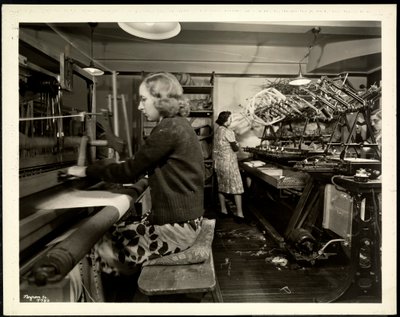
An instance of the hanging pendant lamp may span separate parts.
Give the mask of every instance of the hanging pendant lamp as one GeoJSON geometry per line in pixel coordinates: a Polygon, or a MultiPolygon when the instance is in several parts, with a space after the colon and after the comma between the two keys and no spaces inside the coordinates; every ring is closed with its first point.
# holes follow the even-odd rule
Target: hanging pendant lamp
{"type": "Polygon", "coordinates": [[[104,73],[104,71],[98,68],[94,65],[93,58],[93,36],[94,30],[98,23],[89,23],[89,25],[91,29],[91,46],[90,63],[88,67],[83,68],[83,70],[84,70],[93,76],[102,76],[104,73]]]}
{"type": "Polygon", "coordinates": [[[312,43],[309,47],[307,52],[303,58],[299,61],[299,71],[298,76],[289,82],[289,85],[296,86],[300,86],[309,84],[312,80],[303,76],[301,67],[301,63],[305,58],[309,56],[311,49],[315,46],[317,39],[318,34],[322,31],[320,27],[314,27],[310,30],[313,34],[314,38],[312,43]]]}
{"type": "Polygon", "coordinates": [[[181,30],[181,25],[177,22],[127,22],[123,23],[118,23],[119,27],[129,34],[142,38],[146,39],[155,40],[159,40],[168,39],[173,37],[179,34],[181,30]]]}
{"type": "Polygon", "coordinates": [[[299,62],[299,71],[298,76],[289,82],[289,85],[296,86],[300,86],[309,84],[311,81],[311,79],[304,77],[302,73],[301,65],[299,62]]]}

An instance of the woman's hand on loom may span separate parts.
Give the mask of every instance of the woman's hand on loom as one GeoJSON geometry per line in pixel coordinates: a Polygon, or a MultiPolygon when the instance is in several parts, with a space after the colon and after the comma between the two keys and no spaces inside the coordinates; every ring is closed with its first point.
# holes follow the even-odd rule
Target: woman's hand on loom
{"type": "Polygon", "coordinates": [[[67,174],[67,175],[79,177],[86,177],[86,166],[72,166],[68,168],[66,172],[67,174]]]}

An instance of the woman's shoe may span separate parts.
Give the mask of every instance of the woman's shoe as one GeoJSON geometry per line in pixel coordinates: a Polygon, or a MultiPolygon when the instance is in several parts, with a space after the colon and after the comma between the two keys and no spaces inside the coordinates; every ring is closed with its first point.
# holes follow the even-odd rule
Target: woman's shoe
{"type": "Polygon", "coordinates": [[[235,215],[233,218],[236,223],[239,224],[247,224],[249,223],[248,219],[244,218],[245,217],[240,217],[235,215]]]}
{"type": "Polygon", "coordinates": [[[229,218],[231,215],[228,213],[226,213],[218,212],[218,216],[221,218],[229,218]]]}

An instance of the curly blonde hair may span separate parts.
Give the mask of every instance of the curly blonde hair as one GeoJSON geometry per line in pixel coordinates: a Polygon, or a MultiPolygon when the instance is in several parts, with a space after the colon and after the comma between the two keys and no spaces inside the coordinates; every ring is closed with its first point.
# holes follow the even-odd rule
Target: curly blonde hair
{"type": "Polygon", "coordinates": [[[155,73],[147,75],[142,83],[148,90],[151,95],[156,99],[154,105],[162,117],[169,117],[180,116],[185,117],[189,115],[190,111],[190,105],[188,100],[183,95],[183,89],[176,77],[173,74],[164,72],[155,73]]]}

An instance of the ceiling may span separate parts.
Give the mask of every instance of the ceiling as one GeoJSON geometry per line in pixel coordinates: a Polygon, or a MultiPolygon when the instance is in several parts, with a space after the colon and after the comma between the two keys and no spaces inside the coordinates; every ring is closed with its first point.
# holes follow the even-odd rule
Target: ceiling
{"type": "MultiPolygon", "coordinates": [[[[294,62],[298,61],[312,44],[341,42],[381,38],[381,23],[377,21],[334,21],[286,22],[237,22],[181,22],[181,32],[175,37],[167,40],[155,41],[142,39],[129,34],[122,30],[117,23],[99,23],[94,31],[93,38],[95,46],[105,45],[117,47],[121,45],[156,45],[160,47],[175,44],[183,46],[192,45],[198,47],[222,46],[246,48],[255,47],[259,50],[275,47],[282,48],[281,51],[286,50],[292,57],[294,62]],[[320,33],[312,33],[315,27],[320,27],[320,33]]],[[[20,25],[22,30],[29,30],[34,32],[47,31],[55,32],[66,41],[71,43],[86,56],[89,54],[89,46],[91,30],[88,23],[25,23],[20,25]]],[[[332,65],[326,65],[318,71],[331,71],[348,70],[356,72],[366,72],[381,65],[380,54],[364,54],[357,58],[351,57],[349,61],[343,60],[332,65]]],[[[109,55],[108,57],[102,57],[98,58],[101,62],[107,64],[107,60],[120,59],[122,57],[109,55]]],[[[167,54],[166,50],[160,49],[161,54],[167,54]]],[[[169,60],[170,56],[164,56],[165,60],[169,60]]]]}
{"type": "MultiPolygon", "coordinates": [[[[315,27],[321,27],[319,38],[330,41],[347,40],[363,38],[381,37],[381,27],[380,22],[374,21],[339,21],[335,22],[329,21],[322,22],[315,21],[313,22],[284,22],[280,23],[276,22],[257,22],[241,23],[229,22],[181,22],[181,32],[173,38],[160,41],[165,43],[186,44],[213,44],[236,45],[250,45],[301,46],[308,45],[313,39],[312,29],[315,27]]],[[[120,42],[128,41],[141,43],[154,41],[139,38],[127,33],[120,28],[117,23],[99,23],[94,31],[94,41],[120,42]]],[[[50,24],[36,23],[25,23],[20,26],[37,29],[42,29],[53,27],[59,30],[66,35],[76,38],[85,38],[90,39],[90,27],[88,23],[54,23],[50,24]]]]}

